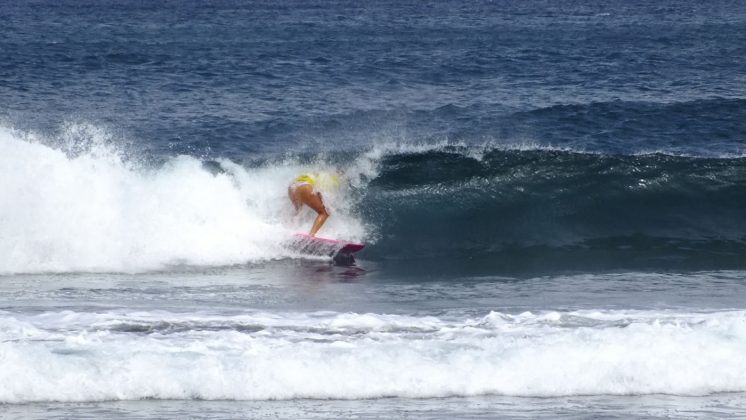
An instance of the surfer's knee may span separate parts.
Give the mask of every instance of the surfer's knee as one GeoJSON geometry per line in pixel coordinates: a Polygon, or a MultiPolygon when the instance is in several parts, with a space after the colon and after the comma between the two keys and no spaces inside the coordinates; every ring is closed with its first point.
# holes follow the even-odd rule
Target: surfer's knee
{"type": "Polygon", "coordinates": [[[314,210],[318,214],[327,213],[326,208],[321,198],[316,194],[309,194],[302,198],[304,203],[305,204],[314,210]]]}
{"type": "Polygon", "coordinates": [[[325,220],[330,217],[330,214],[326,207],[322,202],[319,209],[315,209],[320,217],[324,220],[325,220]]]}

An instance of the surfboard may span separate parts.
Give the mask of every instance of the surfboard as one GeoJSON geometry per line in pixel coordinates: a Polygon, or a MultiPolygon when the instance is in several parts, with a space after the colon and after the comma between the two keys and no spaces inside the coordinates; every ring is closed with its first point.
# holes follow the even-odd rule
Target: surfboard
{"type": "Polygon", "coordinates": [[[353,262],[352,254],[362,250],[365,246],[364,244],[315,236],[311,236],[305,233],[295,233],[292,247],[302,253],[317,256],[328,256],[339,262],[343,260],[346,262],[353,262]]]}

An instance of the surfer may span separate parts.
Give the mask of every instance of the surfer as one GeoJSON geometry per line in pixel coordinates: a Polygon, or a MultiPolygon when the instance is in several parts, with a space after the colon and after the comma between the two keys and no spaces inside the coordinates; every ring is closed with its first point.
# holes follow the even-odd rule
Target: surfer
{"type": "Polygon", "coordinates": [[[296,177],[292,183],[288,186],[288,195],[297,213],[301,210],[303,203],[318,213],[309,233],[310,236],[314,236],[318,232],[329,216],[329,214],[324,205],[320,192],[315,191],[315,187],[317,180],[315,176],[309,174],[305,174],[296,177]]]}

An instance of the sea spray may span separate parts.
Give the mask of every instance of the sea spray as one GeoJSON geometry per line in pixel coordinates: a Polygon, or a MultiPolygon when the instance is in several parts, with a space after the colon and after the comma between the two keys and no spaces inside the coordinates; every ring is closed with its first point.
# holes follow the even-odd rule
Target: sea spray
{"type": "MultiPolygon", "coordinates": [[[[173,264],[202,265],[228,265],[286,257],[292,254],[282,245],[292,232],[306,229],[312,215],[304,214],[293,224],[292,211],[286,195],[289,180],[309,166],[291,162],[276,166],[245,168],[226,160],[221,161],[224,171],[215,172],[207,170],[198,158],[182,155],[170,158],[160,165],[149,167],[125,159],[115,145],[102,141],[84,147],[76,143],[73,150],[50,146],[30,136],[4,129],[0,133],[0,171],[3,175],[0,191],[0,199],[4,204],[0,225],[0,273],[95,271],[137,271],[158,269],[173,264]]],[[[360,239],[365,235],[364,227],[353,217],[345,212],[350,209],[344,196],[330,194],[328,201],[335,214],[325,228],[324,235],[360,239]]]]}

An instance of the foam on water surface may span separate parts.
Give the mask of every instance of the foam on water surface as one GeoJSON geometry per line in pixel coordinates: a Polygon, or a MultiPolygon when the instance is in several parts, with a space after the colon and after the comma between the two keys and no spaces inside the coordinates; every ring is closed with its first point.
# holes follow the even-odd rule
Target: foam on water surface
{"type": "Polygon", "coordinates": [[[691,313],[683,312],[597,310],[508,313],[493,312],[477,318],[452,315],[447,317],[325,312],[293,313],[249,312],[233,315],[152,311],[116,311],[93,313],[66,311],[34,314],[0,313],[0,356],[5,362],[0,378],[0,402],[129,400],[134,399],[207,399],[264,400],[305,398],[320,399],[351,399],[393,397],[431,398],[436,397],[487,395],[536,396],[673,394],[688,395],[746,391],[746,366],[742,350],[746,342],[746,313],[739,311],[691,313]]]}

